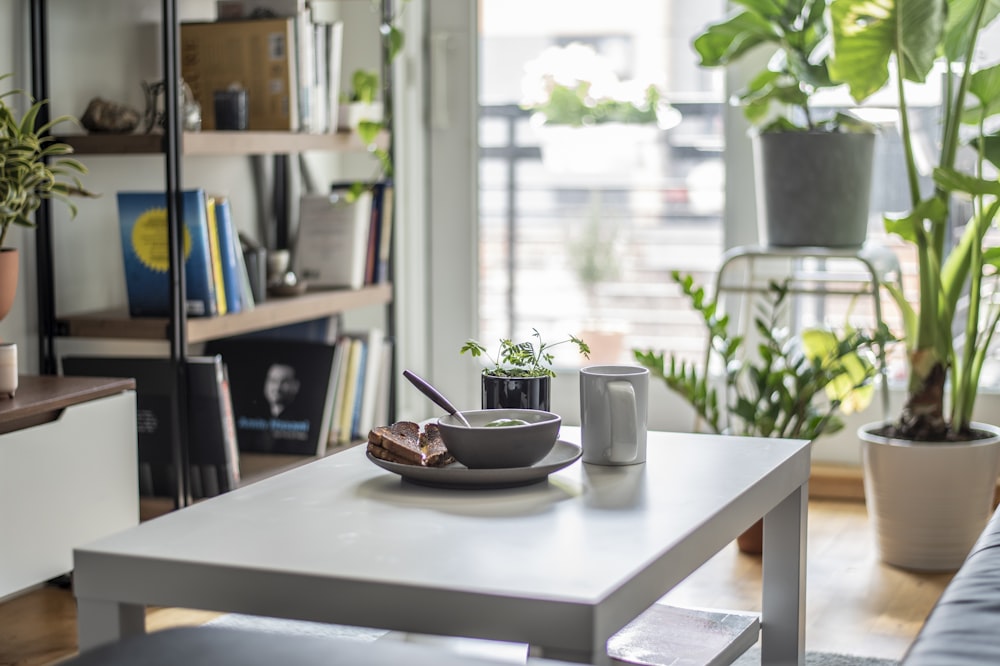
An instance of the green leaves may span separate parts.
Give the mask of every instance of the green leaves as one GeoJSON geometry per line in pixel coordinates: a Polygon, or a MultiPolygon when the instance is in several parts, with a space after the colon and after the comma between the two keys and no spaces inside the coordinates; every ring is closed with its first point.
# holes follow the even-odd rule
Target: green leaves
{"type": "Polygon", "coordinates": [[[861,408],[870,402],[873,392],[872,381],[877,371],[869,356],[874,343],[882,344],[890,338],[886,328],[875,338],[850,328],[839,334],[826,329],[809,329],[800,336],[792,335],[784,321],[788,285],[772,283],[766,300],[758,304],[753,324],[754,342],[729,331],[728,318],[718,313],[717,305],[691,277],[675,272],[671,275],[708,327],[710,351],[717,354],[725,373],[714,380],[707,369],[659,352],[633,350],[635,360],[685,400],[713,432],[768,437],[814,438],[843,427],[838,412],[861,408]]]}
{"type": "Polygon", "coordinates": [[[710,24],[693,40],[693,46],[699,57],[699,64],[704,67],[719,67],[731,65],[759,47],[774,48],[776,52],[764,69],[754,76],[748,87],[736,95],[743,107],[747,118],[754,126],[772,128],[775,114],[783,116],[781,125],[786,129],[812,129],[816,127],[809,105],[810,96],[818,89],[833,85],[829,73],[825,46],[827,31],[824,19],[825,0],[740,0],[738,9],[724,20],[710,24]],[[784,111],[786,106],[799,109],[804,119],[791,117],[784,111]]]}
{"type": "MultiPolygon", "coordinates": [[[[73,153],[71,146],[58,142],[47,134],[56,124],[75,120],[69,116],[62,116],[36,128],[37,118],[45,102],[34,102],[19,121],[3,98],[25,94],[18,89],[0,93],[0,246],[4,245],[7,233],[11,225],[34,227],[33,214],[46,199],[59,200],[67,206],[73,217],[78,210],[70,200],[70,196],[95,196],[85,189],[77,176],[87,172],[80,161],[63,156],[73,153]]],[[[10,77],[10,74],[0,75],[0,80],[10,77]]]]}
{"type": "Polygon", "coordinates": [[[501,339],[497,357],[492,357],[483,345],[474,340],[467,340],[460,349],[460,354],[468,353],[475,358],[486,356],[493,364],[483,369],[483,374],[506,377],[519,377],[556,376],[551,367],[554,357],[550,349],[569,342],[575,345],[579,353],[589,359],[590,350],[589,345],[581,339],[569,334],[568,338],[555,343],[546,343],[542,341],[541,335],[537,329],[532,329],[536,344],[529,341],[516,343],[507,338],[501,339]]]}

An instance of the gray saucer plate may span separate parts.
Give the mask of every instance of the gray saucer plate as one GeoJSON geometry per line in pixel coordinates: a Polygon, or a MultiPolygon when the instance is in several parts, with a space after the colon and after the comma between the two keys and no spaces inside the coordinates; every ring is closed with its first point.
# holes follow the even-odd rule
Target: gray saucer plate
{"type": "Polygon", "coordinates": [[[408,481],[423,485],[445,488],[472,489],[490,489],[514,487],[532,484],[545,480],[550,474],[571,464],[581,457],[582,450],[578,445],[558,439],[553,448],[545,458],[531,466],[526,467],[487,469],[470,469],[457,462],[444,467],[423,467],[386,461],[366,453],[368,459],[381,468],[396,474],[408,481]]]}

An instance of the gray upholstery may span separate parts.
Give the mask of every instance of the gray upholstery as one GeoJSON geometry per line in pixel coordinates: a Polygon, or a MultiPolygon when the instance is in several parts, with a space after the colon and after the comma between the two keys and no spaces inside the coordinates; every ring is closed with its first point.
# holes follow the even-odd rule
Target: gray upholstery
{"type": "Polygon", "coordinates": [[[967,558],[936,604],[902,661],[905,666],[954,666],[1000,664],[1000,509],[992,517],[967,558]]]}
{"type": "MultiPolygon", "coordinates": [[[[463,655],[437,647],[389,640],[363,641],[340,638],[269,633],[219,627],[203,626],[178,628],[134,636],[90,650],[61,663],[62,666],[334,666],[509,666],[509,663],[463,655]]],[[[561,663],[541,659],[528,661],[537,665],[561,663]]]]}

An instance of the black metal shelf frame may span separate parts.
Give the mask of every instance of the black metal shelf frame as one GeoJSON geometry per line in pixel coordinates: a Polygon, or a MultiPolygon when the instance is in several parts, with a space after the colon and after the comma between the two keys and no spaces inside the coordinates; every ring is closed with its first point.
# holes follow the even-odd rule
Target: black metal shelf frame
{"type": "MultiPolygon", "coordinates": [[[[180,100],[179,19],[176,0],[161,0],[161,26],[163,73],[165,85],[163,154],[165,162],[165,191],[167,195],[170,306],[169,337],[170,356],[176,380],[171,388],[171,413],[178,427],[174,429],[171,443],[174,468],[178,471],[174,496],[175,509],[192,504],[188,467],[189,451],[184,443],[188,440],[187,387],[187,320],[185,302],[185,275],[183,258],[183,226],[180,219],[182,207],[182,130],[180,114],[168,111],[178,109],[180,100]]],[[[38,285],[39,362],[40,374],[57,374],[55,339],[58,335],[55,296],[55,284],[50,201],[44,201],[36,213],[36,277],[38,285]]],[[[48,16],[49,0],[28,0],[30,15],[30,49],[32,69],[32,91],[35,99],[50,99],[49,67],[48,16]]],[[[287,154],[274,155],[276,169],[275,192],[277,227],[286,242],[288,234],[285,198],[287,154]]],[[[383,93],[387,122],[392,123],[391,64],[386,56],[388,34],[383,29],[383,93]]],[[[390,24],[393,17],[393,0],[382,0],[382,26],[390,24]]],[[[394,337],[394,297],[386,307],[387,331],[394,337]]],[[[50,118],[49,105],[43,105],[37,122],[46,123],[50,118]]],[[[395,392],[390,390],[390,418],[395,416],[395,392]]],[[[393,155],[393,139],[390,131],[389,146],[390,162],[393,155]]],[[[390,282],[393,278],[394,258],[390,257],[390,282]]],[[[395,354],[391,354],[392,376],[395,376],[395,354]]]]}

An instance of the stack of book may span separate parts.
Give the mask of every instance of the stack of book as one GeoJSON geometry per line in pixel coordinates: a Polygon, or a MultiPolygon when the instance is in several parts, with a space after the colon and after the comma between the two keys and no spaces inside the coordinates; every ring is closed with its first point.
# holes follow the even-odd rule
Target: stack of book
{"type": "MultiPolygon", "coordinates": [[[[185,275],[186,287],[186,313],[193,317],[209,317],[252,309],[255,304],[243,250],[235,227],[230,201],[224,196],[208,196],[202,188],[182,191],[181,220],[184,226],[185,275]]],[[[167,240],[167,219],[166,194],[161,191],[122,191],[117,194],[120,232],[130,316],[136,317],[151,316],[160,317],[169,316],[169,254],[167,240]]]]}
{"type": "Polygon", "coordinates": [[[240,449],[246,452],[324,456],[328,446],[340,446],[366,437],[369,429],[388,422],[392,344],[380,328],[374,328],[364,332],[331,334],[333,341],[297,337],[307,329],[298,329],[286,338],[264,333],[209,342],[205,352],[222,356],[231,379],[234,415],[240,449]]]}

